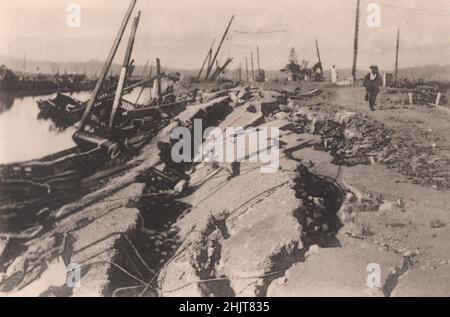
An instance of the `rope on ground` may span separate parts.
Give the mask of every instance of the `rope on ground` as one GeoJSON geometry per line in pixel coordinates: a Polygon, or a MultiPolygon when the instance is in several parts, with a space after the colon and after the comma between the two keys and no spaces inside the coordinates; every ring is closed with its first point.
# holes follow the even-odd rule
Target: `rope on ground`
{"type": "Polygon", "coordinates": [[[121,246],[122,251],[124,252],[129,262],[135,271],[140,277],[141,278],[143,278],[143,275],[132,259],[128,252],[124,246],[121,246]]]}
{"type": "Polygon", "coordinates": [[[113,262],[104,260],[102,261],[97,261],[82,265],[81,268],[86,267],[92,266],[94,265],[101,264],[103,265],[108,264],[118,269],[130,277],[144,285],[148,284],[147,283],[134,275],[127,270],[121,266],[113,262]]]}
{"type": "MultiPolygon", "coordinates": [[[[223,281],[230,280],[230,278],[226,277],[222,277],[220,278],[216,278],[206,279],[195,281],[190,282],[183,285],[177,288],[171,290],[165,291],[161,290],[162,293],[172,293],[187,287],[194,284],[206,283],[210,282],[219,281],[223,281]]],[[[270,277],[281,273],[284,271],[275,271],[277,272],[272,272],[267,274],[256,276],[242,277],[238,277],[232,279],[236,280],[243,280],[256,279],[260,279],[270,277]]]]}
{"type": "Polygon", "coordinates": [[[232,211],[230,213],[227,217],[227,218],[229,217],[237,211],[252,201],[267,193],[282,187],[287,184],[289,183],[289,180],[278,185],[272,187],[254,196],[236,208],[232,211]]]}
{"type": "Polygon", "coordinates": [[[119,297],[116,295],[120,292],[128,290],[132,290],[142,288],[146,286],[144,285],[135,285],[137,286],[133,286],[123,287],[119,288],[113,291],[112,296],[113,297],[119,297]]]}
{"type": "Polygon", "coordinates": [[[131,241],[124,232],[123,236],[129,244],[137,256],[138,258],[149,272],[150,273],[154,273],[154,272],[146,262],[138,251],[137,249],[131,241]]]}

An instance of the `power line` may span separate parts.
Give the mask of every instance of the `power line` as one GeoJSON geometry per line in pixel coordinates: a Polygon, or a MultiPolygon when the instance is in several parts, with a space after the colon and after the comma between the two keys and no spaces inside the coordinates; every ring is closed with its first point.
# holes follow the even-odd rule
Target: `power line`
{"type": "Polygon", "coordinates": [[[400,6],[398,6],[382,2],[378,2],[378,4],[379,4],[386,7],[390,7],[390,8],[403,10],[410,11],[409,14],[421,15],[432,16],[440,16],[445,17],[450,16],[450,14],[443,14],[441,10],[436,10],[420,9],[408,7],[400,6]]]}
{"type": "Polygon", "coordinates": [[[282,33],[286,33],[289,31],[287,30],[277,30],[259,31],[249,31],[237,30],[233,30],[234,33],[243,34],[265,34],[282,33]]]}
{"type": "Polygon", "coordinates": [[[267,34],[284,33],[295,34],[300,32],[307,27],[316,23],[324,19],[341,11],[346,10],[349,8],[347,7],[341,7],[341,8],[337,10],[333,10],[322,16],[303,24],[300,28],[290,29],[269,30],[261,31],[251,31],[237,30],[233,30],[234,33],[243,34],[267,34]]]}
{"type": "MultiPolygon", "coordinates": [[[[255,31],[237,30],[233,30],[234,33],[243,34],[268,34],[285,33],[294,34],[298,33],[302,31],[307,27],[321,21],[322,20],[341,11],[350,9],[350,7],[344,6],[337,10],[333,10],[322,16],[303,24],[300,28],[290,29],[281,29],[269,30],[255,31]]],[[[383,6],[392,8],[394,9],[410,11],[405,13],[410,14],[432,16],[439,16],[446,17],[450,16],[450,14],[443,14],[442,11],[438,10],[419,9],[408,7],[398,6],[390,4],[383,2],[376,2],[383,6]]]]}

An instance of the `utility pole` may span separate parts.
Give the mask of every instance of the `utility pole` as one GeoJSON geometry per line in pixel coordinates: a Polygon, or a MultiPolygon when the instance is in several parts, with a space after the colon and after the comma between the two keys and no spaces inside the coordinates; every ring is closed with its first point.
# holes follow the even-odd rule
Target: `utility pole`
{"type": "Polygon", "coordinates": [[[246,80],[248,83],[249,79],[249,74],[248,63],[248,59],[246,55],[245,59],[246,71],[246,80]]]}
{"type": "Polygon", "coordinates": [[[224,33],[216,52],[212,60],[211,61],[210,66],[207,70],[205,80],[208,80],[210,74],[213,66],[215,62],[220,51],[224,41],[229,31],[231,25],[233,21],[235,16],[233,15],[231,18],[229,23],[224,33]]]}
{"type": "Polygon", "coordinates": [[[252,75],[251,80],[253,83],[255,79],[254,72],[254,66],[253,55],[253,51],[251,51],[251,73],[252,75]]]}
{"type": "Polygon", "coordinates": [[[323,70],[323,66],[321,61],[320,50],[319,52],[319,47],[317,39],[315,39],[316,49],[317,50],[318,62],[320,66],[320,77],[321,77],[320,79],[321,81],[324,80],[323,70]]]}
{"type": "Polygon", "coordinates": [[[398,29],[397,36],[396,53],[395,69],[394,76],[394,84],[397,85],[398,81],[398,65],[399,49],[400,33],[400,29],[398,29]]]}
{"type": "Polygon", "coordinates": [[[317,38],[315,41],[317,53],[318,59],[318,61],[321,65],[321,58],[319,48],[317,38]]]}
{"type": "Polygon", "coordinates": [[[352,75],[353,81],[355,84],[356,80],[357,64],[358,44],[359,29],[360,9],[360,0],[357,0],[356,17],[355,26],[354,45],[354,54],[353,58],[352,75]]]}

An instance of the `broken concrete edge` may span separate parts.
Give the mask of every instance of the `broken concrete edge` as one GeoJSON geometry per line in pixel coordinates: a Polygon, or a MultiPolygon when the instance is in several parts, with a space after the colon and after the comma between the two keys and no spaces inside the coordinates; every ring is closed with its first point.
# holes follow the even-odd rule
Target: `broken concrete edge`
{"type": "MultiPolygon", "coordinates": [[[[42,236],[29,241],[24,244],[25,250],[10,264],[2,282],[2,289],[12,296],[24,294],[33,294],[33,296],[40,296],[36,292],[40,289],[43,293],[51,289],[66,296],[80,294],[88,296],[98,296],[107,294],[103,289],[107,283],[111,264],[121,255],[116,248],[118,242],[126,235],[130,235],[127,240],[132,239],[140,223],[139,210],[125,207],[128,203],[139,200],[144,188],[144,184],[136,184],[131,185],[111,196],[109,201],[96,203],[66,218],[59,221],[53,229],[47,232],[42,236]],[[84,287],[70,289],[60,286],[66,283],[66,270],[60,279],[61,283],[56,285],[49,284],[46,289],[43,289],[45,281],[40,278],[51,273],[51,265],[58,257],[62,257],[65,267],[72,265],[83,267],[81,281],[84,287]],[[94,266],[88,265],[95,258],[97,262],[102,262],[103,266],[94,266]],[[98,282],[92,286],[93,280],[98,282]]],[[[61,272],[53,272],[54,275],[61,272]]]]}
{"type": "MultiPolygon", "coordinates": [[[[141,153],[137,158],[130,162],[130,166],[133,166],[128,174],[122,176],[106,185],[105,189],[96,192],[88,196],[88,199],[80,205],[72,205],[73,209],[69,208],[63,212],[61,216],[66,220],[75,212],[83,212],[93,204],[101,204],[104,199],[109,195],[116,193],[130,185],[135,184],[136,177],[149,168],[154,166],[160,161],[157,146],[158,141],[170,143],[169,137],[172,130],[180,124],[179,122],[174,122],[162,130],[158,135],[141,153]]],[[[200,294],[201,297],[207,294],[214,294],[218,290],[212,290],[196,283],[196,278],[207,277],[211,274],[212,268],[211,264],[217,264],[218,260],[215,256],[208,257],[208,266],[203,268],[196,265],[197,258],[204,255],[194,255],[195,251],[208,252],[208,243],[217,244],[224,238],[222,233],[217,229],[209,233],[210,219],[208,218],[205,225],[199,227],[201,232],[204,232],[199,236],[193,236],[192,239],[186,238],[187,241],[196,241],[201,244],[194,248],[192,244],[190,248],[191,253],[187,255],[181,246],[179,250],[183,252],[180,256],[187,257],[184,270],[186,275],[193,278],[185,280],[195,281],[188,286],[194,289],[186,288],[191,290],[185,295],[200,294]],[[206,242],[206,240],[211,236],[213,238],[206,242]]],[[[264,277],[255,275],[252,279],[249,279],[249,283],[257,287],[252,286],[249,293],[245,286],[242,290],[234,295],[249,294],[255,295],[255,292],[265,293],[275,276],[268,276],[264,277]]],[[[338,184],[342,182],[341,186],[354,194],[360,200],[364,199],[364,195],[357,190],[346,184],[342,176],[337,179],[338,184]]],[[[115,267],[107,263],[99,274],[117,279],[115,267]]],[[[115,242],[113,249],[115,250],[107,256],[120,263],[122,261],[120,252],[116,250],[118,244],[121,240],[119,237],[115,242]]],[[[104,295],[111,295],[113,282],[108,285],[101,287],[102,291],[92,292],[95,296],[104,295]]],[[[222,274],[216,279],[229,282],[230,280],[237,277],[232,274],[222,274]]],[[[308,244],[305,244],[302,248],[296,247],[299,251],[300,255],[307,250],[308,244]]],[[[222,283],[222,287],[227,288],[227,292],[234,292],[233,288],[222,283]]],[[[274,255],[275,259],[279,253],[285,258],[283,248],[280,248],[278,253],[274,255]]],[[[130,229],[130,234],[140,234],[134,229],[130,229]]],[[[167,271],[169,267],[168,265],[162,274],[167,277],[167,271]]],[[[198,112],[193,111],[191,118],[195,117],[198,112]]],[[[217,248],[213,247],[210,253],[214,254],[217,248]]],[[[204,111],[203,107],[198,107],[198,111],[204,111]]],[[[339,213],[343,212],[343,205],[339,211],[339,213]]],[[[261,271],[259,275],[264,275],[265,271],[261,271]]],[[[258,123],[252,123],[257,126],[261,122],[255,121],[258,123]]],[[[172,290],[165,288],[166,292],[172,290]]],[[[226,96],[224,100],[229,100],[226,96]]],[[[92,270],[92,275],[96,272],[92,270]]]]}
{"type": "MultiPolygon", "coordinates": [[[[192,259],[182,262],[185,264],[181,264],[184,268],[184,273],[187,271],[192,272],[186,275],[183,274],[183,277],[187,276],[191,278],[191,282],[169,291],[166,290],[166,293],[176,292],[177,295],[184,294],[185,291],[188,294],[196,294],[199,296],[205,296],[204,287],[201,287],[205,281],[205,280],[198,279],[199,275],[195,280],[196,273],[198,274],[198,271],[194,268],[198,265],[192,259]],[[183,288],[189,288],[189,291],[183,290],[183,288]]],[[[352,195],[357,197],[357,200],[361,201],[363,198],[363,194],[356,189],[350,186],[344,181],[342,176],[335,178],[336,182],[340,184],[341,187],[345,189],[344,191],[352,194],[352,195]]],[[[354,198],[348,195],[338,212],[338,216],[342,217],[342,222],[346,222],[345,221],[344,211],[348,202],[354,198]]],[[[255,284],[262,288],[267,288],[270,282],[264,282],[264,279],[255,277],[254,285],[255,284]]],[[[162,292],[164,295],[164,284],[166,283],[165,278],[172,274],[167,274],[167,270],[172,269],[169,267],[160,275],[162,280],[162,292]]],[[[232,280],[232,277],[225,277],[221,277],[216,280],[232,280]]],[[[190,253],[186,250],[182,250],[182,252],[185,252],[190,253]]],[[[172,284],[169,280],[168,285],[172,284]]],[[[202,237],[203,240],[206,237],[202,237]]],[[[174,272],[171,273],[175,274],[174,272]]]]}
{"type": "Polygon", "coordinates": [[[139,175],[146,170],[157,165],[159,161],[159,151],[157,146],[159,142],[170,143],[170,138],[171,132],[182,124],[186,124],[201,111],[221,103],[229,99],[229,97],[219,97],[206,103],[189,106],[185,111],[180,114],[167,126],[160,131],[151,141],[148,145],[143,148],[138,156],[126,164],[130,167],[125,174],[112,180],[102,188],[84,197],[82,201],[75,202],[64,206],[54,213],[55,220],[62,218],[95,203],[100,201],[104,198],[117,192],[134,182],[139,175]]]}
{"type": "MultiPolygon", "coordinates": [[[[143,172],[159,163],[160,159],[159,157],[158,142],[163,142],[170,143],[170,134],[172,130],[181,124],[189,124],[190,120],[201,112],[227,101],[229,97],[217,98],[204,104],[196,105],[185,111],[189,112],[189,116],[185,118],[187,122],[180,122],[180,120],[176,120],[167,126],[143,149],[138,157],[126,164],[131,167],[127,173],[112,180],[101,189],[84,197],[83,200],[72,203],[63,207],[54,214],[54,220],[59,226],[61,223],[70,224],[76,221],[72,218],[77,218],[84,213],[88,213],[97,206],[101,206],[110,199],[117,205],[125,205],[129,202],[138,200],[141,198],[143,187],[140,190],[140,194],[136,193],[132,196],[120,197],[120,192],[125,191],[135,185],[136,178],[143,172]]],[[[121,258],[120,252],[117,252],[116,247],[111,247],[105,261],[96,261],[103,265],[97,268],[89,261],[84,266],[94,266],[87,271],[86,276],[95,275],[109,276],[111,274],[116,275],[114,271],[119,268],[112,260],[121,258]]],[[[108,283],[104,280],[97,283],[96,289],[83,293],[96,296],[103,295],[110,295],[111,291],[108,288],[108,283]]],[[[26,283],[18,285],[19,289],[26,287],[29,284],[34,282],[45,270],[45,268],[26,283]]],[[[115,246],[129,230],[131,234],[135,229],[127,229],[123,232],[117,232],[113,235],[118,235],[115,246]]],[[[28,242],[29,245],[33,245],[33,241],[39,241],[41,238],[28,242]]],[[[47,236],[51,236],[54,232],[52,231],[43,235],[47,236]]],[[[108,212],[115,213],[114,208],[110,208],[108,212]]],[[[79,292],[76,288],[73,295],[77,295],[79,292]]],[[[54,258],[47,259],[47,263],[51,262],[54,258]]],[[[131,211],[131,209],[120,209],[123,211],[131,211]]],[[[27,252],[22,256],[27,259],[27,252]]],[[[6,275],[5,280],[11,277],[6,275]]],[[[59,235],[63,233],[56,230],[59,235]]],[[[138,219],[133,219],[133,223],[138,219]]],[[[66,258],[66,263],[70,260],[66,258]]],[[[24,276],[27,273],[25,269],[24,276]]],[[[136,210],[136,214],[140,213],[136,210]]]]}

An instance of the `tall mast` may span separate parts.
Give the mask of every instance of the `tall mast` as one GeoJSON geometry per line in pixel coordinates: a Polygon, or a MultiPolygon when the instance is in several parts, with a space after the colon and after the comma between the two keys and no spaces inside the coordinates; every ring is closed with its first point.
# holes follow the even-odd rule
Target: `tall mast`
{"type": "Polygon", "coordinates": [[[212,57],[212,53],[214,44],[215,43],[215,39],[214,39],[208,52],[206,57],[204,61],[197,77],[197,79],[200,79],[201,75],[206,64],[208,63],[207,68],[209,68],[210,61],[212,57]]]}
{"type": "Polygon", "coordinates": [[[242,80],[242,65],[243,64],[239,63],[238,70],[238,81],[241,82],[242,80]]]}
{"type": "Polygon", "coordinates": [[[246,80],[248,83],[249,79],[249,72],[248,63],[248,59],[246,55],[245,59],[246,73],[246,80]]]}
{"type": "Polygon", "coordinates": [[[259,46],[257,46],[257,62],[258,74],[258,78],[260,74],[260,59],[259,46]]]}
{"type": "Polygon", "coordinates": [[[95,87],[92,93],[88,104],[82,117],[78,131],[83,130],[86,124],[86,121],[99,94],[101,88],[107,76],[113,60],[123,36],[125,30],[130,18],[136,4],[137,0],[132,0],[129,7],[122,22],[122,23],[112,47],[101,71],[95,87]]]}
{"type": "Polygon", "coordinates": [[[253,81],[255,80],[254,71],[254,66],[253,55],[253,51],[251,51],[251,76],[252,74],[251,80],[253,81]]]}
{"type": "Polygon", "coordinates": [[[207,71],[206,75],[205,80],[208,80],[210,74],[213,66],[215,62],[220,51],[224,41],[229,31],[231,25],[233,21],[235,16],[233,15],[231,18],[229,23],[224,33],[219,45],[215,54],[212,60],[211,61],[210,66],[207,71]]]}
{"type": "Polygon", "coordinates": [[[122,97],[123,89],[129,68],[129,66],[134,45],[137,30],[140,19],[140,10],[134,20],[131,31],[125,55],[120,74],[115,96],[111,113],[109,125],[110,130],[113,126],[115,115],[120,104],[122,97]]]}
{"type": "Polygon", "coordinates": [[[161,84],[161,71],[160,60],[158,57],[156,60],[156,69],[157,77],[156,81],[157,87],[156,86],[157,91],[157,95],[158,103],[161,103],[162,99],[161,84]]]}
{"type": "Polygon", "coordinates": [[[318,59],[318,61],[321,65],[321,58],[319,48],[317,38],[315,41],[317,53],[318,59]]]}

